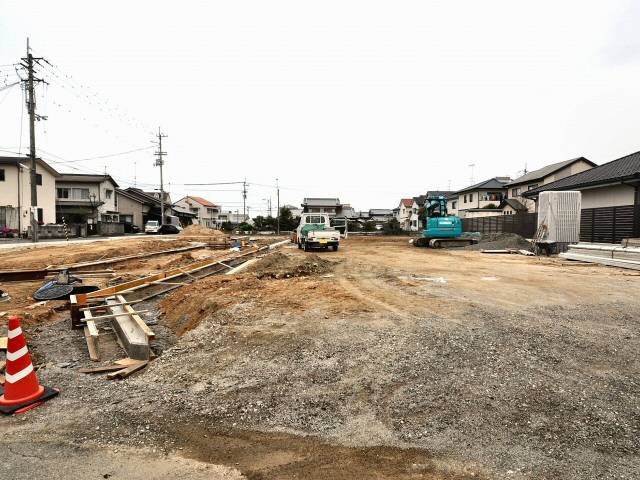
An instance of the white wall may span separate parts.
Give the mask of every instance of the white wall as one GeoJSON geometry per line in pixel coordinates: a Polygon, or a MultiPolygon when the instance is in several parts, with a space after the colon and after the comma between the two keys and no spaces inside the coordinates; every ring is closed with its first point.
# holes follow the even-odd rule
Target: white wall
{"type": "MultiPolygon", "coordinates": [[[[0,165],[1,168],[5,170],[5,181],[0,183],[0,206],[5,206],[10,205],[14,207],[21,205],[21,223],[22,231],[26,231],[29,225],[30,191],[30,175],[28,166],[20,169],[14,165],[0,165]],[[20,180],[20,186],[18,189],[18,177],[20,180]],[[20,190],[20,200],[18,197],[18,190],[20,190]]],[[[36,168],[36,172],[42,175],[42,185],[37,186],[37,206],[43,209],[43,221],[45,224],[50,223],[55,223],[55,177],[47,170],[38,164],[36,168]]]]}
{"type": "Polygon", "coordinates": [[[627,185],[613,185],[609,186],[582,190],[582,208],[593,208],[630,205],[634,205],[634,188],[627,185]]]}

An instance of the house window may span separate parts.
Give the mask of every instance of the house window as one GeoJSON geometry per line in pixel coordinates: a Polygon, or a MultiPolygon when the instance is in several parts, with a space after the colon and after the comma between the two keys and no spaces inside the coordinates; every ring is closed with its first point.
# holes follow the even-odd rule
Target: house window
{"type": "Polygon", "coordinates": [[[457,203],[458,202],[454,201],[452,203],[452,207],[450,208],[455,209],[456,209],[457,203]]]}
{"type": "Polygon", "coordinates": [[[70,197],[70,189],[68,188],[57,188],[57,198],[60,199],[69,199],[70,197]]]}
{"type": "Polygon", "coordinates": [[[467,203],[467,195],[464,195],[464,203],[467,203]]]}
{"type": "Polygon", "coordinates": [[[5,171],[4,169],[0,169],[0,181],[5,181],[5,171]]]}
{"type": "Polygon", "coordinates": [[[89,189],[87,188],[72,188],[72,199],[75,200],[89,200],[90,198],[89,193],[89,189]]]}
{"type": "Polygon", "coordinates": [[[106,189],[105,192],[105,198],[108,200],[112,198],[113,191],[109,189],[106,189]]]}
{"type": "Polygon", "coordinates": [[[38,224],[42,225],[44,223],[43,220],[43,209],[41,208],[37,208],[37,220],[38,224]]]}
{"type": "Polygon", "coordinates": [[[473,202],[473,194],[469,194],[469,202],[473,202]]]}
{"type": "Polygon", "coordinates": [[[315,213],[320,213],[321,211],[321,209],[319,208],[310,208],[310,212],[315,213]]]}
{"type": "Polygon", "coordinates": [[[532,184],[528,186],[528,190],[532,190],[536,188],[538,188],[538,184],[532,184]]]}
{"type": "Polygon", "coordinates": [[[512,197],[516,197],[520,195],[520,188],[516,187],[517,188],[512,188],[512,197]]]}
{"type": "Polygon", "coordinates": [[[36,185],[41,186],[42,184],[42,175],[37,173],[36,172],[35,178],[36,176],[36,185]]]}

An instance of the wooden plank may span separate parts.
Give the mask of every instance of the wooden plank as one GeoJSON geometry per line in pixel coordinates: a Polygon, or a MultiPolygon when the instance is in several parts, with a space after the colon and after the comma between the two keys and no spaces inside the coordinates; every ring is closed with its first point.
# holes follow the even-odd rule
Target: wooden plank
{"type": "MultiPolygon", "coordinates": [[[[155,334],[144,321],[137,313],[141,312],[135,312],[130,305],[123,305],[124,310],[131,315],[131,316],[138,325],[144,332],[148,339],[155,339],[155,334]]],[[[121,294],[115,297],[119,301],[127,301],[121,294]]]]}
{"type": "Polygon", "coordinates": [[[118,378],[123,379],[140,370],[148,365],[148,361],[142,361],[128,367],[108,374],[107,377],[109,379],[113,379],[118,378]]]}
{"type": "Polygon", "coordinates": [[[90,374],[95,373],[100,373],[111,372],[115,371],[120,370],[123,368],[121,365],[109,365],[107,366],[96,367],[90,368],[81,368],[77,370],[79,371],[77,372],[90,374]]]}
{"type": "MultiPolygon", "coordinates": [[[[110,319],[119,316],[124,315],[121,313],[117,313],[115,314],[109,314],[96,316],[91,318],[92,321],[102,320],[106,319],[110,319]]],[[[137,311],[133,310],[133,308],[129,306],[134,314],[137,313],[146,313],[150,311],[151,310],[143,310],[137,311]]],[[[85,311],[85,314],[90,313],[89,311],[85,311]]],[[[108,306],[104,308],[106,309],[108,306]]]]}
{"type": "MultiPolygon", "coordinates": [[[[89,307],[81,308],[79,311],[83,312],[86,311],[101,309],[107,309],[108,305],[104,304],[99,304],[101,305],[97,305],[89,307]]],[[[140,300],[135,300],[135,301],[118,303],[110,305],[108,306],[119,305],[132,305],[138,303],[140,303],[140,300]]]]}
{"type": "Polygon", "coordinates": [[[116,361],[114,363],[118,365],[120,365],[124,367],[126,366],[130,366],[136,364],[140,362],[140,360],[138,360],[132,359],[127,357],[116,361]]]}
{"type": "Polygon", "coordinates": [[[88,327],[84,326],[84,333],[89,353],[90,359],[93,361],[98,361],[100,360],[98,347],[97,342],[97,338],[91,335],[88,327]]]}

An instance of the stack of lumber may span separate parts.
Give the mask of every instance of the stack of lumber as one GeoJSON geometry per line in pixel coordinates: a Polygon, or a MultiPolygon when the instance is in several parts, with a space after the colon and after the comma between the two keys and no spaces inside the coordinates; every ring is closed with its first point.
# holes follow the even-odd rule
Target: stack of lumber
{"type": "Polygon", "coordinates": [[[560,254],[560,257],[572,260],[576,260],[589,263],[594,263],[631,269],[640,270],[640,246],[622,246],[610,244],[584,243],[580,243],[570,246],[568,251],[560,254]]]}

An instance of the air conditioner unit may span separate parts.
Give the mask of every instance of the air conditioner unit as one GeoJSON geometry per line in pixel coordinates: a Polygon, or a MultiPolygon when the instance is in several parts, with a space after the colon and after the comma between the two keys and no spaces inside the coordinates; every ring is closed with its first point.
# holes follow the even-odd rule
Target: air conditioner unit
{"type": "Polygon", "coordinates": [[[575,243],[579,242],[581,211],[581,192],[577,191],[547,191],[539,193],[538,208],[538,229],[543,225],[545,232],[543,239],[549,242],[562,243],[575,243]]]}

